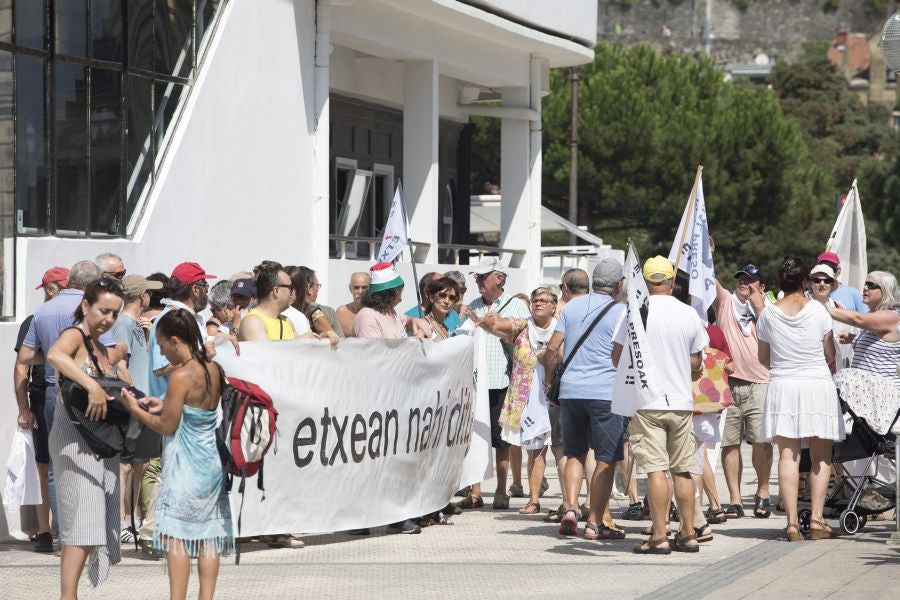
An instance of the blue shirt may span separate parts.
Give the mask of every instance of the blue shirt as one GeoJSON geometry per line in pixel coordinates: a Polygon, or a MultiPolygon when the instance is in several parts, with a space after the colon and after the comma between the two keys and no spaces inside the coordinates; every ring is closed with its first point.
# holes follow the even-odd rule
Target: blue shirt
{"type": "Polygon", "coordinates": [[[847,285],[842,284],[835,291],[831,292],[830,297],[837,302],[839,302],[847,309],[859,312],[865,313],[869,312],[869,308],[863,302],[861,292],[857,288],[847,285]]]}
{"type": "MultiPolygon", "coordinates": [[[[23,345],[39,351],[43,351],[45,355],[57,340],[64,330],[75,325],[75,312],[83,298],[84,290],[72,289],[62,289],[58,296],[41,305],[36,312],[23,341],[23,345]]],[[[45,380],[48,386],[56,385],[56,371],[48,361],[45,365],[45,380]]],[[[114,346],[115,342],[108,332],[100,336],[100,341],[106,346],[114,346]]]]}
{"type": "MultiPolygon", "coordinates": [[[[452,335],[462,322],[457,311],[453,309],[451,309],[444,321],[444,325],[447,329],[448,335],[452,335]]],[[[424,310],[420,316],[419,307],[414,307],[406,311],[405,315],[414,318],[421,318],[425,314],[424,310]]]]}
{"type": "Polygon", "coordinates": [[[143,328],[131,317],[125,314],[121,314],[109,332],[117,342],[124,342],[128,348],[128,359],[127,363],[128,369],[132,376],[134,387],[146,393],[148,389],[149,365],[149,356],[148,343],[143,328]]]}
{"type": "Polygon", "coordinates": [[[148,346],[149,358],[149,366],[147,374],[148,380],[148,391],[150,396],[160,398],[164,398],[168,385],[168,375],[157,376],[153,372],[166,367],[170,364],[163,354],[157,340],[157,325],[160,318],[173,309],[167,305],[156,317],[150,330],[148,346]]]}
{"type": "MultiPolygon", "coordinates": [[[[611,400],[616,371],[611,360],[613,335],[620,317],[625,308],[623,304],[617,304],[611,308],[597,325],[582,345],[564,373],[561,382],[559,398],[564,399],[611,400]]],[[[564,361],[568,356],[578,341],[602,309],[614,299],[604,294],[591,293],[571,299],[563,308],[557,324],[556,331],[565,334],[564,349],[564,361]]]]}

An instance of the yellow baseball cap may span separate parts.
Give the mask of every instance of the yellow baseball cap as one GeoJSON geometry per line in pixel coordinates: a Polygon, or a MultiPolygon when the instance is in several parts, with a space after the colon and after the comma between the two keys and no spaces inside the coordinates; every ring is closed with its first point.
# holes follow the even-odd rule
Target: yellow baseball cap
{"type": "Polygon", "coordinates": [[[674,278],[675,274],[674,266],[667,258],[658,255],[646,260],[643,267],[643,277],[648,281],[655,283],[659,283],[674,278]]]}

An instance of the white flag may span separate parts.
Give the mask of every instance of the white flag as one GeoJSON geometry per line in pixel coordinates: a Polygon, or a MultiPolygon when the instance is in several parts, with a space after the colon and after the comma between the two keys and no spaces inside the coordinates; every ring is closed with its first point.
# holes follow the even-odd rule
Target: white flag
{"type": "Polygon", "coordinates": [[[408,247],[408,236],[409,226],[402,200],[399,182],[392,200],[389,216],[386,223],[381,245],[377,253],[376,262],[393,262],[402,251],[408,247]]]}
{"type": "Polygon", "coordinates": [[[692,305],[704,323],[708,322],[707,311],[716,298],[715,278],[702,183],[702,173],[698,175],[696,193],[688,201],[668,258],[674,265],[677,259],[676,269],[684,270],[690,277],[689,290],[692,305]],[[679,245],[681,243],[681,253],[679,258],[679,245]]]}
{"type": "Polygon", "coordinates": [[[857,181],[854,179],[849,193],[838,216],[826,246],[826,250],[836,253],[841,260],[841,271],[838,277],[841,283],[861,290],[867,275],[867,261],[866,234],[864,220],[857,188],[857,181]]]}
{"type": "Polygon", "coordinates": [[[649,295],[643,275],[641,263],[634,249],[633,245],[629,244],[624,270],[627,289],[627,301],[625,318],[620,327],[627,327],[627,342],[624,347],[618,364],[611,409],[613,413],[625,416],[632,416],[635,412],[656,399],[662,397],[658,384],[657,370],[648,345],[646,332],[640,312],[641,308],[648,305],[649,295]]]}

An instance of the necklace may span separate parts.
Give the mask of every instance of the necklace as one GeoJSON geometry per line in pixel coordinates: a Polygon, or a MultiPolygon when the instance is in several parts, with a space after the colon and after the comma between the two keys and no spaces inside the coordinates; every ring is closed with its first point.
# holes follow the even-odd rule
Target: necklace
{"type": "Polygon", "coordinates": [[[449,333],[444,325],[440,323],[439,324],[430,312],[427,316],[427,320],[434,326],[434,331],[443,339],[448,339],[449,333]]]}

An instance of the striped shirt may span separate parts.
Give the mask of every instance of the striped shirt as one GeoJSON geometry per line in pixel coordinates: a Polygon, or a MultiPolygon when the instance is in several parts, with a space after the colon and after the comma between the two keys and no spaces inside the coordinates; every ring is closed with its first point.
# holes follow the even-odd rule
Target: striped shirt
{"type": "MultiPolygon", "coordinates": [[[[500,338],[489,334],[486,338],[486,357],[488,369],[488,375],[487,380],[489,389],[502,389],[509,386],[509,378],[507,372],[508,360],[501,343],[500,338]]],[[[519,300],[508,294],[504,293],[490,305],[486,305],[481,296],[468,305],[478,316],[482,316],[491,311],[498,312],[501,317],[506,319],[513,318],[527,319],[531,316],[528,308],[519,300]]]]}
{"type": "Polygon", "coordinates": [[[895,387],[900,389],[900,378],[897,374],[898,359],[900,361],[900,341],[890,342],[883,341],[875,332],[863,330],[857,337],[853,345],[854,351],[852,367],[876,373],[892,381],[895,387]]]}

